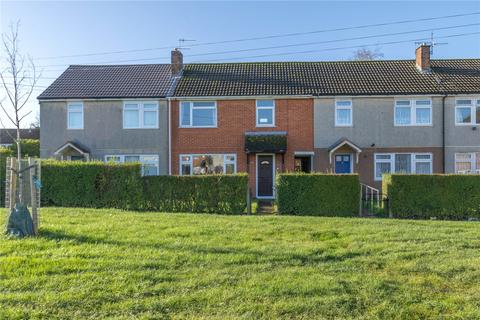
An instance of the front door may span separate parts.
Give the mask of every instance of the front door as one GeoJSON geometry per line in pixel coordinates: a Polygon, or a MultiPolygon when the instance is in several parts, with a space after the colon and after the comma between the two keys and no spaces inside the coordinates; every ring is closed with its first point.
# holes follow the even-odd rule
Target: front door
{"type": "Polygon", "coordinates": [[[335,155],[335,173],[340,174],[346,174],[351,173],[351,155],[347,154],[340,155],[339,153],[339,155],[335,155]]]}
{"type": "Polygon", "coordinates": [[[273,155],[257,155],[257,197],[273,197],[273,180],[274,160],[273,155]]]}

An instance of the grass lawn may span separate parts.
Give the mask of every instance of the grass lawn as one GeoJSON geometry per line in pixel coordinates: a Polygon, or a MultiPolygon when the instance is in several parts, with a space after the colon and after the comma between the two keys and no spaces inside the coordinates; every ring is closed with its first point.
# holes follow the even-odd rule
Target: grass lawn
{"type": "MultiPolygon", "coordinates": [[[[48,208],[41,211],[41,236],[36,239],[14,240],[0,236],[0,319],[24,319],[31,318],[54,319],[104,319],[212,318],[221,319],[239,318],[369,319],[480,319],[480,223],[375,219],[263,216],[230,216],[124,212],[116,210],[99,210],[64,208],[48,208]]],[[[4,210],[0,222],[4,224],[4,210]]]]}

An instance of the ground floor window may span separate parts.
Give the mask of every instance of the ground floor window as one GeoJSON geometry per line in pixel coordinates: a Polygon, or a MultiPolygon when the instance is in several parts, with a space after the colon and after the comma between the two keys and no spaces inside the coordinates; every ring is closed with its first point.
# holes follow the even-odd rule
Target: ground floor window
{"type": "Polygon", "coordinates": [[[237,172],[236,163],[236,154],[181,154],[180,157],[180,175],[194,175],[217,174],[233,174],[237,172]]]}
{"type": "Polygon", "coordinates": [[[455,173],[464,174],[474,174],[472,173],[480,174],[480,152],[474,152],[470,153],[455,153],[455,173]]]}
{"type": "Polygon", "coordinates": [[[416,153],[379,153],[375,155],[375,180],[380,181],[382,180],[382,174],[389,173],[423,174],[432,174],[432,154],[416,153]]]}
{"type": "Polygon", "coordinates": [[[142,175],[147,176],[155,175],[159,175],[159,155],[108,155],[104,157],[106,162],[124,163],[133,162],[140,162],[142,165],[142,175]]]}

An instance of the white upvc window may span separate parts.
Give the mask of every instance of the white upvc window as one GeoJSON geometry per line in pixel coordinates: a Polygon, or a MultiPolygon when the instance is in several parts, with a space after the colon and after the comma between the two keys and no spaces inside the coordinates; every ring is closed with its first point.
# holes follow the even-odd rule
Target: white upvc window
{"type": "Polygon", "coordinates": [[[432,103],[431,99],[412,99],[410,100],[404,99],[400,100],[396,100],[395,105],[394,120],[395,126],[428,126],[432,125],[432,103]]]}
{"type": "Polygon", "coordinates": [[[382,180],[382,175],[386,173],[394,173],[417,174],[431,174],[433,170],[432,167],[432,154],[428,153],[379,153],[375,154],[374,173],[374,178],[377,182],[382,180]]]}
{"type": "Polygon", "coordinates": [[[275,125],[275,101],[273,100],[256,100],[256,126],[259,127],[274,127],[275,125]]]}
{"type": "Polygon", "coordinates": [[[352,113],[352,101],[350,100],[336,100],[335,103],[335,126],[339,127],[346,126],[352,126],[353,124],[352,113]]]}
{"type": "Polygon", "coordinates": [[[158,128],[158,103],[154,101],[139,102],[137,101],[125,101],[123,109],[123,129],[145,129],[158,128]]]}
{"type": "Polygon", "coordinates": [[[472,152],[468,153],[455,153],[455,173],[462,174],[480,174],[480,152],[472,152]]]}
{"type": "Polygon", "coordinates": [[[235,174],[237,170],[236,154],[180,154],[180,175],[195,175],[218,174],[235,174]]]}
{"type": "Polygon", "coordinates": [[[180,127],[185,128],[212,128],[217,127],[217,109],[216,102],[212,101],[198,101],[192,102],[184,101],[180,103],[180,127]]]}
{"type": "Polygon", "coordinates": [[[81,102],[70,102],[67,106],[68,109],[67,114],[67,128],[70,129],[83,129],[84,123],[83,103],[81,102]]]}
{"type": "Polygon", "coordinates": [[[480,125],[480,99],[473,99],[464,98],[460,99],[456,99],[455,108],[455,125],[480,125]]]}
{"type": "Polygon", "coordinates": [[[155,175],[159,175],[159,155],[143,155],[131,154],[129,155],[105,155],[105,162],[123,163],[136,162],[140,162],[142,166],[142,175],[145,176],[155,175]]]}

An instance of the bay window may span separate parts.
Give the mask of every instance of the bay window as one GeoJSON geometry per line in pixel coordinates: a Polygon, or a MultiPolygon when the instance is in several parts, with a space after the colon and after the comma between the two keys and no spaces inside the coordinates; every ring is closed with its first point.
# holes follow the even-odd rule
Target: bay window
{"type": "Polygon", "coordinates": [[[386,173],[394,173],[417,174],[432,174],[432,154],[403,153],[388,153],[386,154],[375,154],[374,175],[375,180],[378,181],[382,180],[382,175],[386,173]]]}
{"type": "Polygon", "coordinates": [[[430,99],[420,99],[418,100],[396,100],[395,103],[394,122],[396,126],[410,126],[415,125],[419,126],[432,124],[432,103],[430,99]]]}
{"type": "Polygon", "coordinates": [[[158,102],[138,102],[134,101],[132,102],[125,102],[123,109],[123,128],[126,129],[151,128],[158,128],[158,102]]]}
{"type": "Polygon", "coordinates": [[[180,155],[180,175],[195,175],[218,174],[233,174],[237,172],[236,163],[236,154],[194,154],[192,155],[180,155]]]}
{"type": "Polygon", "coordinates": [[[195,102],[184,102],[186,101],[180,103],[180,127],[197,127],[201,128],[216,127],[217,125],[217,112],[216,103],[214,102],[199,101],[195,102]]]}

